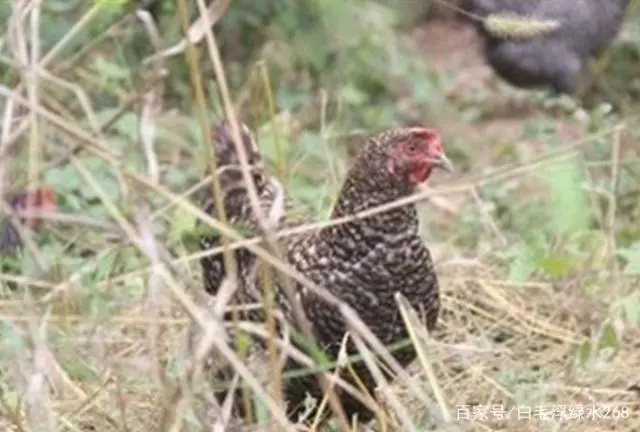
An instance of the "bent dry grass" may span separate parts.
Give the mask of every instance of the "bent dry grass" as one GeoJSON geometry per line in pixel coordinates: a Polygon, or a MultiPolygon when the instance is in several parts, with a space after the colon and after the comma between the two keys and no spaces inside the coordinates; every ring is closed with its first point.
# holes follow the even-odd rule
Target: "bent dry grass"
{"type": "MultiPolygon", "coordinates": [[[[638,361],[637,330],[615,325],[620,341],[613,346],[593,349],[606,341],[601,323],[608,321],[611,300],[585,298],[584,287],[570,281],[560,286],[550,283],[515,284],[497,279],[502,273],[499,268],[492,268],[464,278],[458,268],[451,274],[443,265],[441,275],[445,305],[440,328],[427,343],[427,355],[453,417],[463,420],[466,410],[472,410],[472,418],[485,413],[486,420],[470,422],[482,431],[481,422],[490,430],[496,428],[539,430],[551,424],[559,430],[573,430],[580,423],[580,430],[602,430],[603,426],[632,431],[638,425],[637,394],[626,390],[633,382],[638,361]],[[611,407],[628,408],[629,417],[615,420],[571,419],[561,412],[563,405],[567,410],[611,407]],[[531,418],[513,412],[502,422],[496,412],[503,406],[506,411],[518,406],[532,409],[531,418]],[[541,420],[540,408],[556,411],[556,420],[541,420]],[[587,352],[580,346],[590,340],[587,352]],[[594,329],[594,338],[584,337],[594,329]]],[[[23,423],[21,410],[11,411],[19,406],[19,398],[27,396],[38,376],[36,365],[43,369],[53,393],[48,401],[27,419],[31,423],[48,412],[56,417],[62,430],[85,430],[89,424],[98,430],[142,430],[159,421],[162,389],[154,380],[152,368],[159,350],[162,364],[170,369],[183,367],[181,351],[188,318],[172,318],[172,312],[182,311],[178,304],[160,311],[164,317],[148,317],[148,304],[132,291],[135,281],[110,287],[109,301],[119,312],[97,318],[80,307],[77,315],[69,311],[42,315],[41,308],[25,313],[25,300],[17,296],[2,303],[3,322],[14,324],[14,333],[5,330],[3,369],[4,383],[3,398],[7,422],[23,423]],[[162,334],[154,351],[146,344],[150,326],[157,326],[162,334]],[[29,331],[20,338],[18,329],[32,329],[34,339],[39,335],[39,326],[48,336],[46,340],[29,342],[29,331]],[[121,309],[117,303],[129,305],[121,309]]],[[[425,406],[404,388],[396,386],[394,393],[416,417],[416,424],[442,418],[437,404],[425,406]]],[[[612,298],[619,298],[635,289],[633,281],[629,280],[620,284],[612,298]]],[[[423,369],[416,363],[409,373],[420,382],[427,384],[423,369]]],[[[51,309],[73,309],[73,305],[60,302],[51,309]]],[[[193,425],[186,430],[205,430],[193,425]]],[[[193,287],[201,287],[195,277],[193,287]]],[[[81,296],[71,294],[76,303],[81,296]]]]}
{"type": "MultiPolygon", "coordinates": [[[[636,379],[638,330],[630,318],[633,307],[622,302],[636,292],[637,278],[620,273],[604,232],[593,245],[591,257],[569,277],[551,279],[538,276],[524,282],[510,281],[508,264],[497,252],[504,248],[501,237],[487,234],[488,249],[496,251],[472,259],[460,257],[461,251],[446,244],[456,234],[456,222],[444,228],[437,213],[448,211],[426,205],[430,212],[428,220],[439,226],[441,243],[434,243],[443,297],[443,309],[439,327],[425,343],[418,330],[417,339],[435,376],[429,379],[423,363],[417,361],[408,371],[412,379],[422,387],[426,399],[397,381],[382,396],[381,413],[389,412],[386,430],[450,429],[444,421],[448,414],[460,430],[541,430],[551,426],[557,430],[635,430],[639,424],[637,395],[631,388],[636,379]],[[410,416],[398,417],[389,398],[398,400],[410,416]],[[611,418],[591,419],[589,412],[596,408],[611,418]],[[442,394],[444,402],[436,403],[436,391],[442,394]]],[[[6,427],[20,426],[37,430],[140,430],[160,425],[167,397],[185,368],[185,332],[191,321],[184,313],[185,304],[166,294],[166,280],[153,290],[153,270],[129,272],[130,276],[110,278],[110,271],[118,272],[117,253],[105,243],[95,258],[86,260],[60,284],[50,284],[44,276],[34,283],[25,275],[21,287],[0,303],[4,329],[2,366],[3,380],[2,403],[6,427]],[[47,302],[40,301],[42,292],[57,293],[47,302]]],[[[180,258],[166,261],[175,283],[195,300],[202,285],[198,265],[180,258]]],[[[184,430],[205,430],[212,425],[199,425],[190,407],[197,413],[207,413],[213,425],[219,415],[196,390],[196,401],[189,400],[184,408],[184,430]]],[[[259,383],[264,383],[270,367],[263,360],[247,364],[259,383]]],[[[477,208],[476,196],[468,192],[459,205],[463,208],[477,208]]],[[[521,190],[531,190],[538,181],[528,179],[519,171],[521,190]]],[[[497,223],[480,228],[489,233],[498,228],[497,223]]],[[[147,228],[141,221],[138,236],[142,239],[147,228]]],[[[131,259],[131,255],[122,250],[120,259],[131,259]]],[[[263,338],[270,334],[262,327],[263,338]]]]}

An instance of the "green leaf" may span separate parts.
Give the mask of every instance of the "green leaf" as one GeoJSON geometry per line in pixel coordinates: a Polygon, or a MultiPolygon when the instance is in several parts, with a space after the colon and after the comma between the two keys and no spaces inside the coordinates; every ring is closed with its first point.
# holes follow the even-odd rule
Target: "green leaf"
{"type": "Polygon", "coordinates": [[[25,349],[25,344],[24,339],[15,331],[13,326],[4,324],[0,324],[0,326],[3,343],[11,347],[14,351],[25,349]]]}
{"type": "Polygon", "coordinates": [[[107,6],[113,8],[118,8],[121,6],[125,5],[129,0],[96,0],[97,3],[101,5],[107,6]]]}
{"type": "Polygon", "coordinates": [[[47,170],[45,174],[45,182],[54,187],[54,189],[60,192],[68,192],[77,189],[80,182],[79,175],[73,166],[69,164],[47,170]]]}
{"type": "Polygon", "coordinates": [[[4,254],[6,255],[0,256],[0,272],[4,273],[7,272],[19,272],[21,269],[21,260],[17,259],[10,255],[4,254]]]}
{"type": "Polygon", "coordinates": [[[128,112],[119,117],[119,118],[114,125],[114,128],[123,136],[128,138],[133,141],[137,141],[138,137],[138,132],[139,120],[136,115],[132,112],[128,112]]]}
{"type": "MultiPolygon", "coordinates": [[[[76,191],[81,191],[84,197],[90,199],[98,198],[97,193],[80,177],[78,173],[72,165],[64,165],[66,166],[48,169],[45,175],[46,182],[62,193],[76,191]]],[[[111,166],[102,159],[98,157],[87,157],[82,159],[82,161],[87,169],[98,181],[100,186],[109,198],[116,200],[120,197],[120,186],[112,170],[111,166]]]]}
{"type": "Polygon", "coordinates": [[[581,186],[584,181],[584,174],[578,162],[574,160],[549,166],[545,171],[544,179],[550,190],[550,199],[549,214],[555,234],[569,234],[588,229],[591,211],[584,191],[581,186]]]}
{"type": "Polygon", "coordinates": [[[263,425],[263,426],[268,424],[270,419],[270,411],[266,404],[262,400],[259,396],[254,394],[253,402],[254,404],[256,415],[256,424],[259,425],[263,425]]]}
{"type": "Polygon", "coordinates": [[[572,262],[569,257],[565,255],[552,254],[541,258],[537,261],[538,267],[542,270],[548,275],[552,277],[557,278],[565,277],[570,271],[574,266],[572,262]]]}
{"type": "Polygon", "coordinates": [[[99,56],[93,60],[93,67],[104,79],[121,80],[119,81],[126,80],[131,75],[131,71],[116,64],[117,63],[110,62],[99,56]]]}
{"type": "Polygon", "coordinates": [[[640,275],[640,242],[637,242],[628,248],[620,250],[619,254],[627,260],[627,264],[624,270],[624,274],[629,275],[636,276],[640,275]]]}
{"type": "MultiPolygon", "coordinates": [[[[192,219],[194,222],[190,227],[187,227],[187,221],[184,222],[184,226],[179,233],[180,239],[186,243],[195,241],[197,242],[201,236],[206,236],[216,238],[222,237],[222,232],[219,230],[206,224],[200,224],[195,226],[195,219],[192,219]]],[[[249,239],[258,236],[260,233],[258,228],[253,229],[239,224],[231,224],[230,228],[234,230],[244,238],[249,239]]]]}
{"type": "Polygon", "coordinates": [[[240,358],[244,358],[248,354],[253,342],[251,336],[243,332],[238,332],[235,340],[236,344],[236,349],[238,354],[240,358]]]}
{"type": "Polygon", "coordinates": [[[341,88],[340,94],[341,98],[346,102],[351,105],[359,106],[365,103],[368,99],[368,95],[356,87],[352,85],[347,85],[341,88]]]}
{"type": "Polygon", "coordinates": [[[640,325],[640,291],[636,291],[624,297],[623,297],[616,302],[614,308],[619,308],[623,310],[624,315],[629,322],[634,325],[640,325]]]}
{"type": "Polygon", "coordinates": [[[189,178],[189,175],[183,168],[169,167],[166,172],[165,176],[168,183],[171,185],[181,186],[186,184],[189,178]]]}
{"type": "Polygon", "coordinates": [[[619,346],[619,342],[618,337],[613,327],[610,323],[606,323],[602,329],[598,343],[598,349],[600,350],[606,348],[612,348],[617,350],[619,346]]]}
{"type": "Polygon", "coordinates": [[[202,234],[198,231],[202,228],[211,228],[205,225],[196,226],[196,221],[195,217],[179,208],[173,211],[171,219],[170,228],[168,234],[168,239],[170,244],[174,244],[185,240],[188,242],[195,240],[202,234]]]}
{"type": "Polygon", "coordinates": [[[88,310],[90,311],[91,315],[97,317],[106,316],[109,309],[107,300],[98,292],[91,292],[88,296],[88,310]]]}
{"type": "Polygon", "coordinates": [[[95,264],[95,269],[93,275],[95,281],[102,281],[108,279],[113,273],[115,269],[116,264],[118,257],[118,252],[113,252],[104,256],[98,261],[95,264]]]}
{"type": "MultiPolygon", "coordinates": [[[[89,157],[83,160],[86,167],[100,183],[100,187],[107,196],[113,200],[117,200],[120,196],[120,186],[109,164],[105,162],[102,158],[96,157],[89,157]]],[[[83,194],[89,198],[98,198],[97,193],[88,185],[82,188],[83,194]]]]}
{"type": "Polygon", "coordinates": [[[589,360],[591,358],[592,348],[591,342],[586,338],[580,346],[579,346],[577,355],[578,359],[578,364],[581,366],[585,365],[589,360]]]}
{"type": "Polygon", "coordinates": [[[515,256],[511,262],[509,269],[509,279],[517,283],[525,282],[536,269],[536,265],[534,257],[529,248],[523,244],[515,246],[514,254],[515,256]]]}

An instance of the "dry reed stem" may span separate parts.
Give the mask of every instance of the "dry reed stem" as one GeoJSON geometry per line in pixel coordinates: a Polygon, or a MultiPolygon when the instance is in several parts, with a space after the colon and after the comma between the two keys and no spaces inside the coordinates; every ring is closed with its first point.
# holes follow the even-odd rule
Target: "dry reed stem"
{"type": "Polygon", "coordinates": [[[361,337],[360,337],[355,330],[351,336],[359,352],[362,356],[365,364],[376,381],[376,387],[380,388],[382,392],[391,403],[398,416],[402,421],[403,426],[414,432],[418,432],[418,429],[412,420],[407,410],[394,394],[389,389],[389,384],[378,366],[372,353],[364,343],[361,337]]]}
{"type": "MultiPolygon", "coordinates": [[[[218,82],[225,113],[231,127],[231,133],[239,158],[243,176],[248,193],[248,197],[253,211],[260,226],[266,237],[269,248],[276,257],[281,260],[282,254],[274,233],[274,228],[268,224],[262,212],[257,193],[250,176],[247,156],[243,146],[239,127],[231,101],[217,43],[211,28],[212,23],[202,0],[198,0],[197,4],[202,18],[206,24],[205,40],[218,82]]],[[[282,288],[287,298],[298,326],[309,340],[313,340],[313,333],[312,328],[303,310],[296,301],[295,288],[289,279],[285,278],[282,288]]],[[[344,430],[349,430],[348,422],[338,398],[324,375],[319,375],[317,378],[323,391],[329,395],[330,406],[338,418],[344,430]]],[[[192,62],[191,67],[196,67],[192,62]]],[[[268,307],[268,312],[272,309],[268,307]]]]}
{"type": "MultiPolygon", "coordinates": [[[[438,383],[429,360],[424,343],[429,340],[429,335],[422,324],[416,312],[411,306],[407,299],[399,293],[397,293],[395,299],[397,303],[406,327],[408,329],[412,342],[416,349],[419,360],[431,386],[434,395],[440,408],[444,422],[451,423],[452,419],[441,389],[438,383]]],[[[422,400],[426,407],[428,404],[428,400],[422,400]]]]}

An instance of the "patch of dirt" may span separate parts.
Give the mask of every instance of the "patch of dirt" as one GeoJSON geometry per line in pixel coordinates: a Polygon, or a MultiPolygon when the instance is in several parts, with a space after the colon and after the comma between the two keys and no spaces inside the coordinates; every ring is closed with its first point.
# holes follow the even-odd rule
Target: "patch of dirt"
{"type": "Polygon", "coordinates": [[[418,46],[422,48],[430,68],[441,73],[451,74],[455,78],[454,82],[448,92],[456,92],[460,87],[467,88],[476,88],[484,86],[485,81],[493,74],[491,70],[484,62],[481,43],[477,37],[474,29],[467,23],[455,18],[454,19],[432,20],[426,21],[412,31],[418,46]]]}
{"type": "Polygon", "coordinates": [[[463,70],[483,66],[484,62],[481,51],[481,46],[472,27],[458,19],[449,20],[430,20],[413,29],[413,35],[419,46],[423,47],[425,56],[429,61],[430,66],[435,69],[441,71],[463,70]]]}
{"type": "MultiPolygon", "coordinates": [[[[534,154],[544,151],[546,146],[542,143],[522,141],[523,120],[528,119],[540,112],[541,108],[540,104],[531,99],[531,92],[514,88],[502,82],[486,63],[483,55],[481,41],[471,25],[459,18],[425,20],[412,30],[417,46],[421,48],[430,68],[452,78],[452,83],[445,91],[450,102],[455,105],[468,105],[473,109],[480,110],[481,115],[473,122],[443,117],[444,124],[439,125],[446,132],[447,128],[458,137],[463,136],[468,137],[469,145],[483,149],[473,166],[479,167],[492,162],[491,148],[495,146],[501,147],[506,142],[524,143],[524,147],[532,146],[534,154]],[[473,99],[476,93],[479,99],[473,99]]],[[[558,133],[571,140],[579,139],[585,132],[583,127],[568,118],[550,113],[558,118],[556,126],[558,133]]],[[[527,154],[531,149],[524,149],[527,154]]]]}

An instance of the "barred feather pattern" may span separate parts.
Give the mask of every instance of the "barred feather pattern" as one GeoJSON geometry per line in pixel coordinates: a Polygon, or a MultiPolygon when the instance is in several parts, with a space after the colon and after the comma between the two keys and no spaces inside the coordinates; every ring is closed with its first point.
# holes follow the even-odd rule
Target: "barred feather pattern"
{"type": "MultiPolygon", "coordinates": [[[[416,310],[423,312],[426,328],[434,329],[440,306],[438,283],[429,251],[419,235],[416,205],[410,204],[365,218],[360,218],[307,233],[282,239],[287,260],[296,270],[315,283],[326,288],[356,311],[364,322],[383,343],[392,344],[407,339],[408,335],[394,298],[397,292],[402,293],[416,310]]],[[[410,129],[397,129],[377,136],[369,140],[348,173],[332,212],[331,218],[346,216],[397,200],[411,193],[413,187],[405,181],[389,175],[387,168],[388,152],[394,142],[405,140],[411,133],[410,129]]],[[[315,340],[331,359],[336,360],[347,328],[339,311],[329,305],[298,284],[295,289],[305,313],[312,325],[315,340]]],[[[307,392],[320,401],[322,394],[314,375],[307,375],[285,382],[285,395],[289,405],[289,414],[293,417],[300,413],[307,392]]],[[[374,414],[353,397],[338,390],[342,404],[348,415],[358,414],[360,421],[368,421],[374,414]]],[[[253,223],[245,195],[237,194],[234,201],[225,202],[225,208],[235,219],[253,223]]],[[[205,267],[214,261],[203,261],[207,291],[215,293],[220,281],[220,263],[214,271],[205,267]]],[[[259,301],[258,296],[261,290],[255,288],[258,281],[242,278],[241,287],[246,300],[259,301]]],[[[363,362],[351,365],[371,393],[376,383],[363,362]]],[[[273,194],[266,193],[272,183],[265,174],[257,184],[263,206],[269,207],[273,194]]],[[[292,322],[291,309],[276,276],[275,281],[278,303],[286,317],[292,322]]],[[[411,346],[396,351],[392,354],[403,366],[415,359],[416,354],[411,346]]],[[[248,255],[235,254],[244,275],[249,275],[248,255]]],[[[302,222],[287,213],[280,226],[290,226],[302,222]]],[[[289,370],[301,368],[294,360],[288,360],[284,369],[289,370]]],[[[347,344],[347,354],[353,355],[358,352],[352,344],[347,344]]],[[[203,241],[202,246],[206,250],[212,244],[203,241]]],[[[348,374],[343,374],[343,380],[352,381],[348,374]]]]}
{"type": "MultiPolygon", "coordinates": [[[[235,229],[243,232],[249,236],[256,236],[260,234],[260,229],[257,219],[254,214],[248,198],[248,191],[243,187],[225,191],[223,202],[227,217],[227,222],[235,229]]],[[[228,275],[222,253],[211,256],[203,257],[201,263],[206,291],[213,295],[217,294],[222,281],[228,275]]],[[[254,175],[254,179],[263,215],[270,210],[276,192],[273,184],[260,177],[254,175]]],[[[240,265],[238,270],[251,267],[254,261],[253,256],[246,248],[242,247],[234,250],[234,259],[240,265]]],[[[207,235],[200,238],[200,246],[202,250],[209,250],[222,245],[221,236],[217,235],[207,235]]],[[[203,203],[204,211],[216,217],[215,204],[212,196],[208,196],[203,203]]]]}
{"type": "MultiPolygon", "coordinates": [[[[440,306],[438,283],[430,252],[419,235],[417,212],[414,205],[406,205],[370,217],[332,226],[289,244],[288,258],[298,271],[317,284],[323,286],[352,307],[381,342],[388,345],[407,339],[408,335],[394,297],[396,292],[402,293],[416,310],[422,313],[428,330],[435,327],[440,306]]],[[[354,214],[395,200],[410,193],[408,186],[388,177],[384,166],[385,158],[382,151],[387,143],[396,139],[402,139],[407,132],[400,129],[379,136],[371,141],[348,174],[332,213],[331,219],[354,214]]],[[[339,311],[327,305],[313,294],[301,290],[302,305],[307,316],[313,324],[316,340],[332,360],[337,359],[344,335],[347,329],[339,311]]],[[[318,400],[322,398],[322,392],[313,376],[304,376],[286,384],[286,395],[294,415],[300,413],[304,396],[308,392],[318,400]]],[[[348,415],[358,414],[360,421],[369,421],[374,414],[352,396],[338,390],[343,407],[348,415]]],[[[361,381],[371,393],[376,383],[363,361],[351,365],[361,381]]],[[[417,355],[411,346],[392,352],[401,365],[408,365],[417,355]]],[[[347,346],[347,355],[358,354],[355,346],[349,342],[347,346]]],[[[344,373],[342,378],[354,384],[349,373],[344,373]]],[[[286,369],[300,367],[290,360],[286,369]]]]}
{"type": "MultiPolygon", "coordinates": [[[[217,144],[215,150],[218,158],[217,171],[222,197],[222,202],[228,222],[234,228],[241,231],[248,237],[261,236],[261,228],[249,199],[249,193],[242,174],[239,158],[231,137],[229,122],[224,121],[214,127],[217,144]]],[[[278,180],[268,172],[264,165],[254,138],[244,123],[241,127],[241,137],[251,174],[251,180],[256,190],[262,214],[273,229],[297,226],[308,221],[308,216],[304,209],[284,194],[284,189],[278,180]]],[[[243,246],[232,251],[238,273],[238,282],[240,286],[236,298],[242,303],[261,303],[263,288],[262,282],[255,277],[257,260],[255,255],[243,246]]],[[[228,276],[223,254],[219,253],[201,258],[205,291],[213,295],[217,294],[225,277],[228,276]]],[[[221,236],[217,235],[205,235],[200,238],[200,249],[205,251],[222,246],[221,236]]],[[[217,211],[213,194],[207,193],[203,202],[203,208],[206,213],[216,217],[217,211]]],[[[280,304],[287,304],[279,291],[275,294],[280,304]]],[[[259,319],[263,316],[259,312],[253,314],[252,319],[259,319]]]]}
{"type": "MultiPolygon", "coordinates": [[[[230,126],[227,120],[214,125],[215,152],[217,157],[217,171],[224,210],[229,224],[249,237],[261,236],[261,228],[250,201],[248,188],[244,182],[238,155],[231,138],[230,126]]],[[[247,155],[252,181],[257,193],[261,212],[274,228],[296,226],[309,221],[307,214],[300,206],[284,194],[283,186],[265,168],[253,136],[245,125],[241,125],[242,144],[247,155]]],[[[245,247],[239,247],[232,252],[238,274],[238,289],[235,296],[239,303],[245,305],[263,305],[263,284],[257,275],[261,274],[258,268],[259,263],[256,256],[245,247]]],[[[205,290],[208,294],[217,295],[227,274],[223,253],[213,255],[204,257],[200,260],[205,290]]],[[[215,376],[217,382],[229,383],[234,374],[233,369],[213,350],[206,361],[205,368],[215,376]]],[[[201,250],[205,251],[222,246],[221,236],[217,235],[203,235],[200,239],[201,250]]],[[[193,356],[198,342],[203,335],[202,330],[197,324],[190,329],[188,336],[189,350],[193,356]]],[[[202,205],[204,212],[213,216],[218,217],[213,193],[206,193],[202,205]]],[[[245,414],[240,392],[236,390],[234,396],[234,407],[236,415],[243,418],[245,414]]],[[[258,308],[253,308],[243,315],[250,320],[264,322],[264,312],[258,308]]],[[[276,290],[276,301],[281,308],[290,311],[287,300],[281,290],[276,290]]],[[[215,393],[217,399],[221,402],[227,397],[227,390],[220,390],[215,393]]],[[[251,348],[249,357],[254,358],[260,357],[255,348],[251,348]]],[[[228,340],[234,340],[236,335],[230,330],[228,340]]],[[[207,302],[206,307],[212,308],[215,302],[207,302]]]]}

